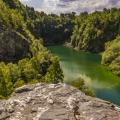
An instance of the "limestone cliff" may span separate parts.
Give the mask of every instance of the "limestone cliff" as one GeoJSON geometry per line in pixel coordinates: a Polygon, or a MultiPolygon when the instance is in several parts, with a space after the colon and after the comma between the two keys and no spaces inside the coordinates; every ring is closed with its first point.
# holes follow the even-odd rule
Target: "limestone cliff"
{"type": "Polygon", "coordinates": [[[86,96],[86,95],[77,89],[67,85],[63,84],[39,84],[41,83],[34,85],[27,85],[20,88],[16,89],[10,99],[6,100],[1,100],[0,103],[0,120],[120,120],[120,108],[117,106],[108,102],[99,99],[86,96]]]}
{"type": "Polygon", "coordinates": [[[29,44],[24,36],[23,36],[19,33],[13,30],[6,30],[0,29],[0,61],[14,61],[19,60],[23,58],[28,56],[29,50],[29,44]]]}

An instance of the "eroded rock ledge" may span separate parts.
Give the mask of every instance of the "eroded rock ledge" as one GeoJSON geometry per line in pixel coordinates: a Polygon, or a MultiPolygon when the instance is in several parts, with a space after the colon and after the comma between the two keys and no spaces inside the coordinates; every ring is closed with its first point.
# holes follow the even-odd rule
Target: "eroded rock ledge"
{"type": "Polygon", "coordinates": [[[0,103],[0,120],[120,120],[120,108],[117,106],[105,101],[99,99],[86,96],[86,95],[77,89],[67,85],[63,84],[55,84],[57,85],[49,84],[37,84],[35,85],[27,85],[17,89],[16,90],[13,94],[10,99],[6,100],[1,100],[0,103]]]}

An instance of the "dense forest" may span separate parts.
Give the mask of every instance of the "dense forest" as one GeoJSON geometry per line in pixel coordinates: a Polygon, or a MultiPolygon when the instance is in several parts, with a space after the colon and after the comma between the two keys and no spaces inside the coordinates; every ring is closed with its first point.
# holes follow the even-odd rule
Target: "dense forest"
{"type": "Polygon", "coordinates": [[[107,42],[105,46],[105,51],[102,56],[102,64],[106,65],[106,67],[107,65],[109,69],[115,74],[119,76],[120,76],[120,38],[119,37],[115,39],[115,40],[107,42]]]}
{"type": "MultiPolygon", "coordinates": [[[[41,43],[42,39],[40,38],[38,39],[34,37],[34,36],[27,27],[27,22],[25,18],[26,17],[21,14],[25,12],[18,8],[17,6],[17,9],[21,11],[19,12],[16,10],[11,8],[11,7],[15,8],[14,4],[10,2],[13,0],[9,1],[3,1],[1,0],[0,3],[0,44],[1,42],[0,51],[0,62],[1,60],[0,67],[0,97],[3,98],[8,96],[12,93],[15,88],[28,83],[44,82],[51,83],[55,83],[62,82],[63,78],[63,74],[59,64],[59,60],[56,56],[52,55],[46,48],[45,49],[41,43]]],[[[16,0],[12,2],[14,2],[16,6],[22,5],[17,1],[16,0]]]]}
{"type": "Polygon", "coordinates": [[[120,9],[113,8],[111,9],[104,9],[104,11],[100,12],[97,11],[91,14],[84,13],[77,17],[76,20],[76,24],[71,37],[71,43],[70,41],[71,46],[75,48],[75,49],[88,51],[95,52],[100,53],[98,52],[104,51],[105,43],[108,41],[114,40],[116,37],[120,35],[120,9]]]}
{"type": "Polygon", "coordinates": [[[42,38],[43,38],[44,42],[45,45],[49,45],[60,44],[64,43],[65,41],[69,39],[72,33],[74,25],[75,13],[61,14],[60,16],[53,14],[47,15],[46,13],[42,12],[38,12],[33,9],[35,8],[31,8],[27,6],[22,5],[18,0],[13,0],[7,1],[9,0],[4,0],[7,5],[11,8],[19,12],[23,16],[25,21],[26,21],[26,25],[27,27],[30,31],[37,39],[42,38]]]}
{"type": "Polygon", "coordinates": [[[0,64],[0,93],[1,97],[6,97],[12,93],[15,88],[27,83],[44,82],[58,83],[63,81],[63,74],[59,64],[59,59],[55,56],[50,53],[43,45],[52,45],[68,43],[66,44],[74,49],[88,51],[96,53],[102,53],[102,64],[108,67],[108,69],[112,71],[116,75],[120,76],[120,20],[120,9],[113,8],[111,9],[104,9],[102,12],[96,11],[94,13],[88,14],[87,12],[81,13],[77,16],[75,12],[57,15],[53,14],[47,14],[43,12],[38,12],[31,8],[27,6],[22,5],[18,0],[0,0],[0,59],[1,63],[0,64]]]}

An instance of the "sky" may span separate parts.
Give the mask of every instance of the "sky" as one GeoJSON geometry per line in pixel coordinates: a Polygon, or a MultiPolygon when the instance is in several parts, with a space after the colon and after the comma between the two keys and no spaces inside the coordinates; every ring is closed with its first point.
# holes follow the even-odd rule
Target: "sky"
{"type": "Polygon", "coordinates": [[[35,10],[39,11],[43,11],[47,13],[54,13],[56,14],[70,12],[75,12],[79,14],[81,12],[87,11],[88,12],[92,12],[96,10],[102,10],[104,8],[110,8],[115,7],[120,8],[120,0],[19,0],[24,4],[35,8],[35,10]]]}

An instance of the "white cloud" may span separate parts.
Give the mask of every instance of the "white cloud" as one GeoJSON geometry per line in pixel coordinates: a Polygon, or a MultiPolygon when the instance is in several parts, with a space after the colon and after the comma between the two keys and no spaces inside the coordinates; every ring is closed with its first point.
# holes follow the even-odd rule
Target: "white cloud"
{"type": "Polygon", "coordinates": [[[29,0],[19,0],[22,2],[31,1],[29,0]]]}
{"type": "Polygon", "coordinates": [[[104,8],[119,7],[120,7],[120,0],[19,0],[25,4],[28,4],[26,5],[31,6],[35,8],[36,10],[40,11],[44,11],[48,13],[59,13],[63,12],[62,13],[75,11],[75,12],[79,13],[85,11],[91,12],[97,10],[102,10],[104,8]]]}

